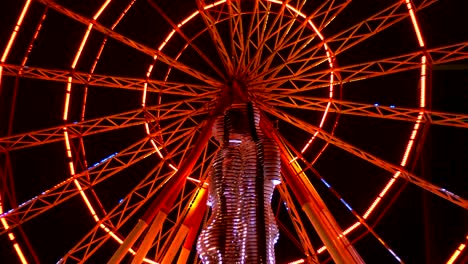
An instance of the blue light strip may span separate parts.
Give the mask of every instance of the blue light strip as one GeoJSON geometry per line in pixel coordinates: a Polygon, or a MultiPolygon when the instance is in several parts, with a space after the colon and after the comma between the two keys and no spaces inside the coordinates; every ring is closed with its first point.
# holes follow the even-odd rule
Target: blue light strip
{"type": "Polygon", "coordinates": [[[116,152],[112,154],[98,162],[91,166],[86,170],[88,170],[92,169],[100,165],[105,162],[114,157],[119,153],[117,152],[116,152]]]}

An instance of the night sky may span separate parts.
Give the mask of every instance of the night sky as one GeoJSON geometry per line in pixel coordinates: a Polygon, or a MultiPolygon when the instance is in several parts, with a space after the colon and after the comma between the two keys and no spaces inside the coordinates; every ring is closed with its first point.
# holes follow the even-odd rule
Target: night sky
{"type": "MultiPolygon", "coordinates": [[[[374,230],[405,263],[445,263],[468,234],[468,214],[466,210],[399,178],[369,221],[374,230]]],[[[0,85],[0,137],[64,125],[62,114],[66,83],[4,76],[0,85]]],[[[87,26],[34,1],[5,64],[20,66],[44,11],[47,15],[28,59],[27,66],[68,71],[87,26]]],[[[417,140],[406,169],[415,175],[468,199],[468,131],[462,128],[430,125],[417,140]]],[[[314,167],[351,207],[362,215],[392,175],[388,172],[318,138],[304,158],[311,161],[326,147],[314,167]]],[[[14,232],[21,245],[25,244],[21,231],[26,235],[39,263],[55,263],[95,225],[81,199],[77,196],[27,222],[14,232]]],[[[9,159],[12,168],[15,202],[2,197],[7,211],[70,177],[64,142],[60,141],[35,147],[0,153],[0,169],[5,170],[9,159]]],[[[413,126],[410,122],[331,113],[324,125],[324,130],[342,140],[395,165],[399,164],[413,126]]],[[[418,108],[418,69],[343,84],[334,91],[337,99],[374,105],[413,108],[418,108]]],[[[153,1],[177,24],[196,9],[195,1],[177,0],[137,0],[115,31],[155,50],[173,28],[148,2],[153,1]]],[[[462,0],[438,1],[417,13],[423,36],[429,49],[468,41],[468,5],[462,0]]],[[[468,114],[468,62],[465,49],[465,60],[459,60],[443,65],[434,65],[429,76],[428,108],[434,111],[468,114]]],[[[335,62],[340,66],[352,65],[414,52],[420,50],[408,18],[338,55],[335,62]]],[[[99,74],[143,79],[153,58],[110,37],[94,72],[99,74]]],[[[89,136],[84,140],[85,158],[74,160],[84,170],[146,136],[144,125],[89,136]]],[[[86,120],[141,108],[142,91],[95,87],[90,87],[86,99],[86,120]]],[[[93,189],[105,210],[110,211],[151,169],[160,160],[154,155],[123,171],[93,189]]],[[[382,10],[386,5],[377,1],[355,0],[323,30],[324,36],[331,36],[382,10]]],[[[295,234],[284,205],[276,192],[272,203],[273,211],[279,211],[281,236],[276,246],[277,264],[287,263],[304,257],[297,241],[290,239],[283,228],[295,234]]],[[[383,246],[361,226],[348,237],[367,263],[398,263],[383,246]]],[[[319,178],[308,170],[308,177],[344,230],[357,220],[328,189],[319,178]]],[[[4,51],[24,1],[3,1],[0,5],[0,52],[4,51]]],[[[271,115],[267,115],[284,138],[299,151],[312,136],[308,133],[271,115]]],[[[89,72],[105,35],[93,30],[76,68],[77,72],[89,72]]],[[[56,2],[85,17],[91,18],[103,1],[81,1],[61,0],[56,2]]],[[[79,121],[84,99],[84,85],[76,85],[73,90],[68,123],[79,121]]],[[[97,22],[109,28],[130,1],[113,1],[97,22]]],[[[0,235],[0,263],[19,263],[6,234],[0,235]]],[[[279,108],[318,127],[322,112],[279,108]]],[[[195,41],[215,64],[223,68],[214,47],[205,34],[195,41]]],[[[202,60],[192,57],[188,55],[181,56],[180,61],[210,76],[218,77],[202,60]]],[[[182,37],[176,34],[163,52],[173,59],[186,43],[182,37]]],[[[150,78],[162,80],[168,68],[164,63],[158,62],[150,78]]],[[[102,248],[99,255],[88,263],[98,263],[108,260],[102,257],[116,249],[114,244],[102,248]]],[[[193,78],[176,70],[169,77],[176,81],[197,83],[193,78]]],[[[311,226],[307,224],[306,228],[316,249],[323,245],[311,226]]],[[[327,98],[328,91],[321,89],[300,95],[327,98]]],[[[204,26],[201,20],[185,30],[189,36],[204,26]]],[[[158,95],[153,94],[147,98],[148,105],[157,105],[158,95]]],[[[37,262],[34,256],[23,246],[30,264],[37,262]]],[[[319,255],[320,262],[331,263],[328,253],[319,255]]],[[[460,262],[468,261],[468,253],[465,249],[460,262]]],[[[169,96],[162,99],[170,102],[180,99],[169,96]]],[[[136,223],[136,217],[123,230],[136,223]]],[[[159,126],[172,125],[168,122],[159,126]]]]}

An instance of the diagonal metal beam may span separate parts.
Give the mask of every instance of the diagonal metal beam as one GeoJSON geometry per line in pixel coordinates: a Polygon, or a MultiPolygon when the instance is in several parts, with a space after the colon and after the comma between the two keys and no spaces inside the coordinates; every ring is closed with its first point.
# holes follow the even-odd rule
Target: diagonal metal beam
{"type": "Polygon", "coordinates": [[[421,55],[427,54],[431,56],[433,65],[446,63],[468,59],[468,41],[461,43],[414,52],[398,56],[391,57],[373,61],[350,65],[319,71],[296,73],[289,76],[283,76],[251,83],[251,86],[256,86],[269,91],[274,91],[283,84],[288,81],[300,81],[306,83],[299,89],[289,89],[289,91],[283,91],[285,95],[320,88],[329,87],[330,83],[329,73],[333,72],[340,73],[342,79],[333,83],[335,85],[350,82],[412,70],[421,68],[421,55]],[[272,88],[266,88],[267,85],[272,88]]]}
{"type": "MultiPolygon", "coordinates": [[[[58,205],[79,194],[80,190],[74,185],[77,180],[82,187],[82,190],[86,190],[132,165],[149,156],[156,152],[155,148],[150,143],[149,137],[146,137],[122,151],[101,163],[87,170],[77,174],[56,185],[33,198],[23,203],[18,207],[0,215],[0,219],[7,221],[10,227],[13,228],[37,216],[58,205]]],[[[8,231],[2,226],[0,226],[0,235],[8,231]]]]}
{"type": "Polygon", "coordinates": [[[298,236],[302,244],[301,245],[303,249],[307,259],[311,263],[319,263],[316,251],[313,246],[309,238],[309,235],[303,223],[297,210],[291,195],[287,188],[286,184],[283,183],[279,185],[278,184],[277,189],[281,197],[286,204],[288,209],[287,212],[290,218],[298,236]]]}
{"type": "MultiPolygon", "coordinates": [[[[287,36],[282,36],[280,42],[276,42],[272,48],[265,44],[265,48],[271,53],[269,59],[271,61],[275,55],[280,58],[283,62],[270,70],[259,73],[259,78],[268,79],[274,77],[286,67],[291,72],[295,72],[298,70],[293,70],[289,69],[291,63],[303,62],[298,71],[301,72],[305,68],[309,68],[318,63],[321,63],[327,59],[326,56],[322,58],[315,55],[318,51],[323,49],[323,43],[321,40],[319,45],[310,45],[311,41],[316,38],[324,38],[318,35],[334,18],[342,12],[351,1],[345,0],[336,1],[334,0],[325,1],[313,12],[302,18],[305,20],[293,31],[289,32],[290,29],[286,30],[287,36]],[[319,33],[306,34],[303,37],[306,28],[310,27],[309,21],[316,21],[320,21],[316,27],[319,33]],[[278,52],[286,48],[290,48],[289,54],[285,57],[284,57],[278,52]]],[[[300,11],[301,7],[292,7],[287,3],[288,8],[293,8],[300,11]]],[[[291,22],[298,18],[294,17],[291,22]]]]}
{"type": "Polygon", "coordinates": [[[401,177],[405,179],[409,182],[416,185],[421,188],[449,201],[468,210],[468,200],[465,199],[455,194],[414,175],[407,171],[402,167],[392,164],[381,159],[331,135],[322,130],[321,129],[290,115],[283,112],[262,104],[257,105],[263,110],[268,113],[275,116],[280,119],[311,134],[317,133],[317,136],[323,140],[352,154],[381,168],[393,174],[399,173],[401,177]]]}
{"type": "Polygon", "coordinates": [[[213,43],[219,56],[228,75],[233,73],[234,69],[234,66],[231,60],[228,52],[220,35],[216,26],[217,20],[209,14],[209,10],[205,9],[206,5],[203,0],[196,0],[196,1],[200,15],[205,23],[213,43]]]}
{"type": "Polygon", "coordinates": [[[0,152],[10,151],[25,148],[56,142],[64,140],[63,132],[65,128],[71,138],[83,137],[96,134],[134,126],[141,125],[147,122],[150,123],[179,118],[186,118],[194,115],[207,113],[207,109],[190,109],[190,103],[195,103],[198,101],[204,101],[207,99],[195,98],[191,100],[185,100],[144,108],[122,113],[64,125],[15,135],[0,138],[0,152]],[[160,113],[159,117],[154,117],[153,111],[157,111],[160,113]]]}
{"type": "Polygon", "coordinates": [[[468,114],[451,113],[436,111],[432,111],[420,108],[405,108],[390,106],[383,106],[372,104],[368,104],[346,101],[324,98],[311,97],[307,96],[271,94],[265,95],[257,94],[256,97],[263,102],[271,106],[279,108],[292,108],[306,110],[325,112],[325,111],[348,115],[363,116],[367,117],[416,122],[421,112],[425,113],[421,122],[425,122],[436,125],[459,127],[468,128],[468,114]]]}
{"type": "MultiPolygon", "coordinates": [[[[325,42],[332,48],[334,57],[346,50],[360,43],[395,24],[410,16],[405,6],[404,1],[399,1],[376,14],[349,28],[330,37],[325,36],[325,42]]],[[[296,72],[294,77],[304,74],[309,71],[313,70],[317,65],[326,61],[326,56],[322,58],[315,56],[317,49],[321,48],[324,43],[319,43],[319,44],[305,48],[299,49],[294,55],[284,59],[284,63],[283,64],[264,72],[258,76],[258,81],[266,75],[271,75],[272,72],[277,72],[289,64],[293,63],[310,61],[307,65],[307,67],[301,67],[300,71],[296,72]]],[[[416,7],[416,10],[420,10],[428,6],[437,1],[438,0],[429,0],[422,4],[416,7]]],[[[285,82],[286,80],[283,81],[276,84],[278,86],[285,82]]],[[[329,76],[324,74],[323,78],[325,79],[329,76]]]]}
{"type": "Polygon", "coordinates": [[[177,32],[186,42],[204,61],[221,77],[225,77],[223,74],[214,64],[193,42],[181,29],[182,24],[180,24],[176,25],[169,17],[156,3],[156,1],[152,0],[147,0],[150,5],[170,24],[173,29],[173,31],[177,32]]]}
{"type": "Polygon", "coordinates": [[[146,82],[148,92],[152,92],[164,94],[170,94],[188,96],[198,96],[202,93],[210,91],[215,91],[218,89],[212,86],[196,84],[172,82],[153,79],[147,79],[97,74],[93,74],[69,70],[61,70],[6,64],[0,64],[3,69],[3,76],[18,76],[22,78],[35,79],[49,81],[68,83],[69,81],[69,77],[73,77],[71,81],[74,84],[82,84],[90,86],[133,90],[142,91],[146,82]]]}
{"type": "Polygon", "coordinates": [[[146,46],[120,34],[102,25],[96,21],[78,14],[58,4],[51,0],[35,0],[65,15],[70,18],[82,23],[88,25],[92,24],[94,29],[126,45],[153,57],[157,57],[161,61],[191,76],[212,86],[217,87],[221,86],[220,82],[166,55],[160,51],[146,46]]]}

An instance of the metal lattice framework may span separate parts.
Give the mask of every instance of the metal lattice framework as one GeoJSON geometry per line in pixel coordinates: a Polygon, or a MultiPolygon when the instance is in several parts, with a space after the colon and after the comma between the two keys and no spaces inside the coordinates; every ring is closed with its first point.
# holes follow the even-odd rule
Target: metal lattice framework
{"type": "MultiPolygon", "coordinates": [[[[258,0],[254,1],[176,1],[169,3],[154,0],[98,1],[89,5],[49,0],[26,0],[22,6],[11,4],[4,8],[8,22],[1,31],[10,36],[0,42],[3,52],[0,61],[0,235],[1,253],[12,257],[6,261],[88,263],[131,261],[137,263],[190,263],[199,261],[194,254],[197,235],[209,216],[207,180],[219,143],[210,137],[214,121],[235,101],[252,102],[261,112],[261,129],[280,147],[282,183],[278,186],[272,206],[281,232],[279,244],[293,242],[295,252],[276,251],[278,262],[321,263],[331,258],[337,263],[359,263],[359,252],[365,261],[376,262],[375,256],[410,262],[431,256],[399,245],[398,237],[387,234],[391,228],[382,219],[400,217],[402,222],[411,221],[411,213],[388,210],[397,200],[415,199],[401,194],[412,188],[437,195],[464,220],[468,203],[465,190],[447,179],[454,192],[447,190],[444,181],[431,181],[423,172],[431,169],[421,161],[428,144],[427,135],[439,129],[462,131],[468,127],[468,114],[462,110],[458,112],[432,110],[431,91],[440,88],[435,67],[467,62],[468,44],[466,37],[434,46],[426,17],[449,5],[435,0],[396,0],[370,6],[349,0],[297,1],[258,0]],[[37,238],[48,234],[53,241],[65,229],[67,238],[53,254],[36,243],[37,238]],[[373,257],[360,251],[368,242],[377,248],[373,257]]],[[[438,257],[452,264],[463,258],[467,230],[462,225],[451,249],[443,249],[438,257]]]]}

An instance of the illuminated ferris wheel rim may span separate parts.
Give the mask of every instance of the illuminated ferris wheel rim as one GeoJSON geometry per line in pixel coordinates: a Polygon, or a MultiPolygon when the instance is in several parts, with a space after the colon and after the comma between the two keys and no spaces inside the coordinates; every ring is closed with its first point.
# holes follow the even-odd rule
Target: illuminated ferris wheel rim
{"type": "MultiPolygon", "coordinates": [[[[421,55],[420,77],[421,75],[420,107],[423,108],[425,107],[425,85],[426,67],[428,59],[425,55],[421,55]]],[[[404,167],[412,149],[413,142],[419,130],[419,125],[421,121],[423,112],[421,111],[417,121],[416,122],[412,133],[409,140],[401,162],[401,165],[404,167]]],[[[419,32],[419,28],[416,21],[416,17],[414,14],[411,2],[409,0],[405,0],[411,17],[418,41],[422,50],[424,47],[424,42],[422,42],[422,38],[419,32]]],[[[386,186],[382,191],[378,198],[372,203],[365,215],[365,216],[369,216],[372,211],[376,206],[388,190],[392,185],[395,180],[399,175],[396,174],[389,182],[386,186]]],[[[227,1],[219,1],[213,4],[208,5],[206,9],[225,3],[227,1]]],[[[69,139],[67,134],[65,130],[64,134],[65,142],[69,143],[69,139]]],[[[284,4],[280,1],[267,1],[270,2],[280,4],[284,4]]],[[[93,217],[96,216],[92,212],[92,206],[88,207],[92,213],[93,217]]],[[[102,12],[106,8],[103,6],[98,13],[102,12]]],[[[65,108],[64,117],[68,108],[68,103],[65,108]]],[[[80,47],[80,51],[84,48],[85,44],[80,47]]],[[[70,80],[70,90],[71,92],[72,83],[70,80]]],[[[89,31],[93,27],[90,23],[89,31]]],[[[79,56],[78,55],[75,61],[78,61],[79,56]]],[[[106,5],[111,1],[108,1],[104,4],[106,5]]],[[[325,112],[323,119],[325,117],[327,112],[325,112]]],[[[345,231],[349,231],[352,226],[345,231]]],[[[69,151],[69,147],[67,147],[67,152],[69,151]]],[[[82,198],[86,201],[85,197],[82,198]]],[[[76,65],[76,62],[73,63],[76,65]]],[[[85,43],[86,41],[82,42],[85,43]]],[[[67,120],[66,118],[63,119],[67,120]]]]}
{"type": "MultiPolygon", "coordinates": [[[[85,47],[89,33],[92,28],[92,24],[90,24],[83,38],[83,40],[71,68],[75,68],[81,54],[81,52],[85,47]]],[[[398,177],[398,175],[393,177],[384,189],[379,197],[371,205],[365,215],[365,219],[370,214],[377,204],[376,201],[378,202],[388,190],[394,182],[394,179],[398,177]]],[[[82,196],[91,214],[96,221],[99,221],[94,209],[83,191],[82,196]]],[[[165,46],[176,32],[175,28],[171,33],[169,33],[165,40],[157,49],[161,52],[165,46]]],[[[178,25],[179,28],[187,23],[196,16],[199,15],[199,11],[195,11],[178,25]]],[[[70,150],[68,134],[64,130],[64,136],[67,147],[67,154],[71,160],[73,158],[70,150]]],[[[306,16],[298,10],[286,3],[286,7],[302,18],[306,18],[306,16]]],[[[222,0],[206,6],[204,9],[208,10],[219,5],[226,3],[226,0],[222,0]]],[[[313,23],[310,18],[308,21],[309,24],[320,38],[324,41],[324,38],[313,23]]],[[[330,68],[333,68],[330,51],[329,51],[325,39],[324,44],[324,48],[327,53],[328,60],[330,64],[330,68]]],[[[106,1],[99,11],[95,14],[94,19],[97,19],[102,12],[111,1],[106,1]]],[[[333,97],[333,70],[330,76],[330,102],[333,97]]],[[[69,97],[67,97],[64,108],[64,120],[67,120],[67,114],[69,106],[69,97]]],[[[147,83],[145,83],[142,102],[144,108],[146,103],[145,101],[147,90],[147,83]]],[[[324,113],[319,127],[322,127],[328,112],[329,102],[327,109],[324,113]]],[[[357,223],[348,228],[344,233],[347,234],[360,224],[358,221],[357,223]]],[[[72,85],[72,81],[70,80],[67,90],[67,94],[71,94],[72,85]]],[[[162,156],[159,151],[159,147],[152,140],[152,142],[156,150],[162,159],[162,156]]],[[[302,150],[305,151],[316,135],[316,133],[302,150]]],[[[268,2],[282,5],[284,3],[280,1],[269,0],[268,2]]],[[[73,163],[70,161],[70,169],[73,176],[74,174],[73,163]]],[[[149,66],[147,73],[147,77],[149,77],[152,70],[152,66],[149,66]]],[[[408,144],[406,152],[407,154],[411,151],[412,146],[408,144]]],[[[148,123],[145,123],[147,133],[149,134],[148,123]]],[[[419,126],[413,131],[414,136],[417,133],[419,126]]],[[[422,95],[425,88],[425,86],[421,86],[421,93],[422,95]]],[[[408,0],[408,10],[411,11],[411,5],[408,0]]],[[[105,226],[101,226],[107,232],[111,232],[105,226]]],[[[423,96],[421,95],[422,106],[424,105],[423,96]]],[[[412,13],[413,24],[416,21],[412,13]]],[[[120,242],[117,236],[112,236],[120,242]]],[[[416,23],[414,29],[418,29],[416,23]]],[[[324,248],[322,248],[319,252],[323,252],[324,248]]],[[[153,57],[156,61],[157,56],[153,57]]],[[[78,185],[77,188],[81,188],[78,185]]]]}

